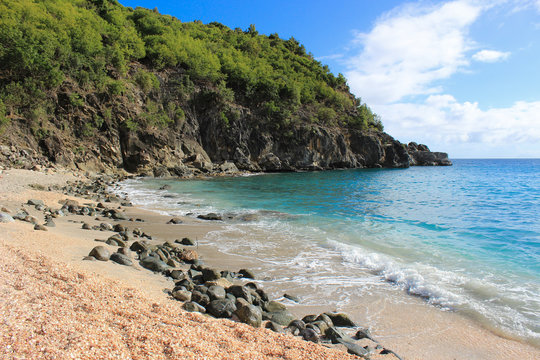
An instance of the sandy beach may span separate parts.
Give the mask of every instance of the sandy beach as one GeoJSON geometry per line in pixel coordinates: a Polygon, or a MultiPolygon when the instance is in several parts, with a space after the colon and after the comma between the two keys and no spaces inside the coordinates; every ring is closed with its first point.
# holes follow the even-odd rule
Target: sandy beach
{"type": "MultiPolygon", "coordinates": [[[[172,280],[144,269],[135,262],[133,266],[123,266],[110,262],[82,260],[95,245],[103,245],[115,251],[115,247],[96,241],[114,234],[97,230],[81,230],[82,221],[98,225],[101,221],[78,215],[54,218],[56,226],[43,231],[35,230],[32,224],[20,221],[0,223],[1,270],[0,289],[3,296],[0,305],[2,315],[0,349],[3,359],[53,359],[70,358],[93,359],[111,358],[118,359],[338,359],[356,358],[340,349],[331,349],[302,340],[289,334],[278,334],[266,329],[256,328],[229,320],[215,319],[201,314],[184,312],[181,303],[171,298],[164,290],[175,287],[172,280]]],[[[428,306],[420,299],[409,300],[405,306],[393,299],[365,298],[365,304],[344,310],[358,323],[369,325],[374,336],[386,347],[393,350],[404,359],[536,359],[540,357],[540,350],[527,344],[502,338],[464,317],[428,306]]],[[[6,170],[0,179],[0,208],[4,207],[13,215],[23,207],[42,224],[44,215],[30,206],[23,206],[29,199],[39,199],[52,208],[60,208],[59,201],[70,199],[83,204],[92,202],[85,199],[67,196],[59,192],[35,189],[82,179],[81,175],[60,171],[49,173],[24,170],[6,170]]],[[[199,239],[222,225],[187,218],[179,225],[165,224],[171,218],[134,207],[124,207],[126,217],[144,219],[142,223],[123,221],[117,222],[130,228],[140,227],[153,236],[153,241],[162,242],[184,237],[199,239]]],[[[207,264],[217,268],[235,270],[257,266],[253,260],[223,254],[209,243],[197,247],[197,251],[207,264]]],[[[307,308],[299,304],[291,309],[297,317],[333,309],[307,308]]],[[[282,292],[288,290],[269,288],[269,292],[282,292]]],[[[310,289],[295,289],[299,294],[310,289]]]]}

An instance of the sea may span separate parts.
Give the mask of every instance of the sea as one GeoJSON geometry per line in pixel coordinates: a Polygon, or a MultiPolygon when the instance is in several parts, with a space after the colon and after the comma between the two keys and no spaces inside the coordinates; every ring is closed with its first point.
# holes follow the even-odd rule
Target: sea
{"type": "Polygon", "coordinates": [[[405,169],[365,169],[269,174],[184,180],[138,178],[121,182],[121,191],[128,194],[134,203],[149,209],[172,215],[196,216],[213,212],[224,216],[221,228],[207,234],[200,242],[217,245],[221,252],[258,260],[258,270],[268,280],[286,283],[291,289],[305,287],[302,301],[310,305],[330,306],[339,310],[369,292],[385,292],[420,298],[429,306],[462,314],[501,334],[540,346],[540,159],[455,159],[451,167],[413,167],[405,169]]]}

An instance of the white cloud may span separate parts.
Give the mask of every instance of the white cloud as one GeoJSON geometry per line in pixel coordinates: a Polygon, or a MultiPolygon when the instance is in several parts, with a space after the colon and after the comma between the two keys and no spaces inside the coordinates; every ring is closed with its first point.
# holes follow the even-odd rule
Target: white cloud
{"type": "MultiPolygon", "coordinates": [[[[520,144],[526,144],[531,156],[538,156],[540,152],[540,122],[537,117],[540,112],[540,101],[532,102],[517,101],[511,107],[482,110],[477,103],[465,102],[460,104],[452,95],[430,95],[423,104],[400,103],[377,106],[377,110],[384,120],[385,128],[390,134],[399,134],[399,139],[406,142],[411,141],[426,142],[435,150],[446,151],[461,143],[461,149],[467,149],[467,145],[474,148],[479,144],[484,144],[492,150],[492,156],[512,155],[517,156],[525,151],[520,144]]],[[[450,153],[451,156],[469,157],[474,154],[454,154],[450,153]]]]}
{"type": "Polygon", "coordinates": [[[491,63],[496,62],[507,59],[510,55],[510,52],[502,52],[494,50],[482,50],[477,52],[471,57],[475,60],[481,62],[491,63]]]}
{"type": "Polygon", "coordinates": [[[397,101],[407,96],[437,93],[442,90],[433,85],[435,81],[447,78],[469,63],[466,54],[473,46],[467,35],[468,29],[481,13],[482,7],[465,0],[458,0],[431,7],[405,6],[384,16],[378,20],[371,32],[358,34],[355,41],[363,47],[360,53],[348,61],[349,69],[346,74],[353,92],[363,95],[369,104],[382,104],[397,101]]]}

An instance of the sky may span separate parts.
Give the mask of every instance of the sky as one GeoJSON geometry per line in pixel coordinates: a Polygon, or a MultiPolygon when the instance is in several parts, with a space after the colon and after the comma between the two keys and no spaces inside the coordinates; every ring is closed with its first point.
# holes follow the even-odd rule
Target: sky
{"type": "Polygon", "coordinates": [[[496,0],[410,1],[386,0],[304,1],[211,0],[205,1],[181,0],[172,1],[120,0],[121,4],[132,7],[158,8],[160,13],[172,15],[185,22],[199,20],[205,23],[216,21],[233,28],[247,29],[252,23],[261,34],[278,33],[284,40],[292,36],[305,46],[307,51],[337,74],[344,73],[352,92],[381,116],[386,132],[405,144],[411,141],[428,145],[431,150],[448,152],[451,158],[540,158],[540,0],[496,0]]]}

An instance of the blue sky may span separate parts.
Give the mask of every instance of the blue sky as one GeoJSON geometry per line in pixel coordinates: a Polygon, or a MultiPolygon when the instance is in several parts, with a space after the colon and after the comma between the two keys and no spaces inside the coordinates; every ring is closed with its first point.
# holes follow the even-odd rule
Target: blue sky
{"type": "Polygon", "coordinates": [[[183,21],[200,20],[205,23],[218,21],[232,28],[238,27],[245,29],[254,23],[260,33],[268,34],[276,32],[283,38],[296,37],[319,61],[329,65],[333,72],[345,74],[353,93],[369,104],[382,118],[387,132],[402,142],[414,141],[427,144],[432,150],[448,152],[451,158],[540,157],[540,33],[540,0],[374,1],[370,0],[330,1],[217,1],[169,1],[119,0],[124,6],[156,8],[162,13],[173,15],[183,21]]]}

